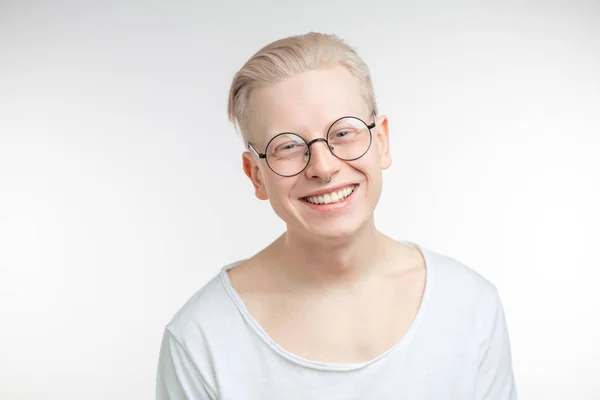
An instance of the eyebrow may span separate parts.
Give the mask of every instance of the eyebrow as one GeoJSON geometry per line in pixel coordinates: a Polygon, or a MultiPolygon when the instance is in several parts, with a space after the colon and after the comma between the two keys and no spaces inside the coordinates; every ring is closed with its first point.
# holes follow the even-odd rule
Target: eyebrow
{"type": "MultiPolygon", "coordinates": [[[[326,127],[322,133],[326,134],[327,132],[335,122],[343,118],[348,117],[352,117],[357,118],[358,113],[356,114],[350,113],[346,113],[339,116],[331,120],[325,125],[326,127]]],[[[303,138],[303,135],[299,134],[298,131],[288,130],[281,130],[273,134],[269,134],[269,137],[266,142],[270,141],[271,139],[280,134],[289,133],[297,135],[303,138]]],[[[368,124],[364,121],[367,126],[371,129],[375,126],[373,124],[376,118],[376,115],[373,109],[369,115],[369,118],[373,117],[373,123],[368,124]]]]}

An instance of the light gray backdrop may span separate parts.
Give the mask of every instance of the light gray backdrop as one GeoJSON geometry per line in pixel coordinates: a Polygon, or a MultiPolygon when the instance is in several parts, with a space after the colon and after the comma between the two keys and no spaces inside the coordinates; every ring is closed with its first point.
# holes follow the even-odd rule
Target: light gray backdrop
{"type": "Polygon", "coordinates": [[[371,68],[381,111],[390,117],[393,167],[385,173],[384,192],[376,214],[379,228],[396,238],[410,240],[464,262],[497,285],[505,306],[512,342],[517,385],[522,399],[598,399],[600,395],[599,295],[598,290],[600,203],[600,2],[592,0],[538,1],[329,1],[174,1],[34,2],[0,0],[0,399],[152,399],[161,331],[176,310],[226,263],[254,254],[284,229],[266,202],[257,201],[241,167],[242,143],[226,119],[227,92],[234,73],[258,48],[275,39],[312,30],[337,33],[357,48],[371,68]]]}

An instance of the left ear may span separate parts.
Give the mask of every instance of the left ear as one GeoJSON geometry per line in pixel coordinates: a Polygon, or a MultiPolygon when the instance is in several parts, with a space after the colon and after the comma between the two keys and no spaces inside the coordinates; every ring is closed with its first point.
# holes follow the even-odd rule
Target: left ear
{"type": "Polygon", "coordinates": [[[380,168],[383,170],[388,169],[391,165],[392,161],[390,153],[389,141],[388,120],[387,116],[381,114],[377,119],[376,123],[376,127],[374,129],[374,140],[377,145],[379,153],[380,163],[380,168]]]}

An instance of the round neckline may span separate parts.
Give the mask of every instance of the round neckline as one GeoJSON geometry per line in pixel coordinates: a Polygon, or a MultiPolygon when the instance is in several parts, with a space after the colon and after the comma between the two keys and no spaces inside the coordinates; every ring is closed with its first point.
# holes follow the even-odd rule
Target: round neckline
{"type": "Polygon", "coordinates": [[[425,266],[425,284],[421,301],[414,319],[405,333],[393,346],[375,358],[359,363],[334,363],[311,360],[304,358],[285,349],[274,341],[247,309],[244,302],[232,285],[227,272],[245,261],[244,259],[231,263],[223,267],[219,274],[223,285],[227,293],[242,315],[244,319],[248,322],[255,332],[270,348],[281,356],[295,363],[309,368],[328,371],[351,371],[361,369],[378,362],[392,353],[398,351],[406,345],[413,337],[418,326],[423,318],[430,294],[433,276],[432,264],[427,250],[415,243],[398,239],[399,242],[417,249],[421,252],[425,266]]]}

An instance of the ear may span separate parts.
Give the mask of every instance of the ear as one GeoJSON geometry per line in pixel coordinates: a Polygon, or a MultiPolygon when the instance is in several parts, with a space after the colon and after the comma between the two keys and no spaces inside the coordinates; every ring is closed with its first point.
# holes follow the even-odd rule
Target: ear
{"type": "Polygon", "coordinates": [[[261,173],[255,158],[250,152],[246,151],[242,154],[243,169],[246,175],[251,181],[254,187],[256,197],[261,200],[268,200],[268,197],[261,173]]]}
{"type": "Polygon", "coordinates": [[[379,152],[380,160],[380,168],[383,170],[387,169],[391,166],[392,162],[390,151],[389,141],[388,120],[387,116],[383,115],[380,115],[377,120],[375,140],[377,144],[379,152]]]}

